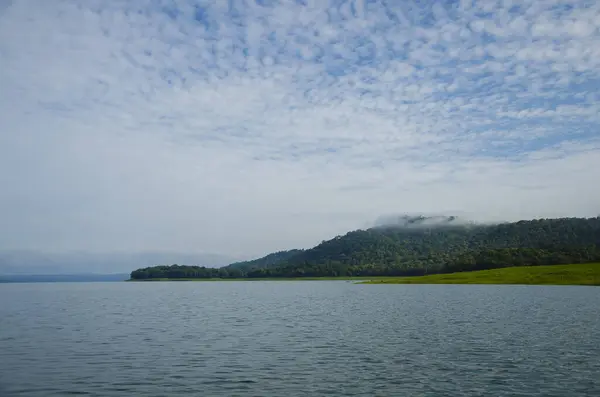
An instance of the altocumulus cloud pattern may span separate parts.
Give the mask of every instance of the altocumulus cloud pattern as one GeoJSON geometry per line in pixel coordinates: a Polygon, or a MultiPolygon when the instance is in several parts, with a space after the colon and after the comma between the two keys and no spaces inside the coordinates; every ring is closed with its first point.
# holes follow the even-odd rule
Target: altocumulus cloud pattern
{"type": "Polygon", "coordinates": [[[600,90],[600,2],[583,0],[389,1],[235,1],[3,0],[0,4],[0,178],[0,208],[10,231],[2,237],[6,246],[35,248],[136,249],[148,248],[237,250],[248,253],[309,244],[367,222],[386,212],[468,212],[474,217],[505,219],[544,216],[593,216],[600,212],[600,90]]]}

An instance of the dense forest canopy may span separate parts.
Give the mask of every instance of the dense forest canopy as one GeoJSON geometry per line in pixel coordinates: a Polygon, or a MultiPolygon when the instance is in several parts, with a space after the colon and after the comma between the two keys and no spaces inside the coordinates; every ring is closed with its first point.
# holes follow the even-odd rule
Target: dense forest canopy
{"type": "Polygon", "coordinates": [[[238,269],[246,271],[253,269],[260,268],[269,268],[276,267],[282,262],[287,260],[293,256],[298,254],[302,252],[302,250],[293,249],[295,250],[281,251],[269,254],[264,257],[253,260],[233,263],[224,268],[231,269],[238,269]]]}
{"type": "Polygon", "coordinates": [[[343,236],[339,236],[306,250],[280,251],[255,260],[235,263],[218,269],[195,266],[158,266],[135,270],[131,274],[131,279],[184,278],[254,278],[277,277],[364,276],[388,276],[417,275],[486,269],[514,266],[563,264],[591,262],[600,260],[600,218],[577,218],[543,219],[493,225],[481,225],[470,223],[456,223],[454,217],[448,217],[446,222],[429,222],[427,217],[405,218],[397,225],[352,231],[343,236]]]}

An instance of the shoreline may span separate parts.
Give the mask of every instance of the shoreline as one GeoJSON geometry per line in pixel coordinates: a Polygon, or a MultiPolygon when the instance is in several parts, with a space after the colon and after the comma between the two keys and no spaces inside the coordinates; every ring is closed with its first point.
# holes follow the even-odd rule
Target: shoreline
{"type": "Polygon", "coordinates": [[[275,277],[265,278],[172,278],[138,279],[123,280],[127,282],[216,282],[239,281],[249,282],[254,281],[353,281],[357,284],[456,284],[505,285],[577,285],[600,286],[600,263],[587,263],[583,264],[537,266],[526,266],[512,267],[466,272],[435,274],[423,276],[399,277],[395,276],[359,277],[342,276],[338,277],[309,277],[279,278],[275,277]]]}
{"type": "Polygon", "coordinates": [[[289,277],[285,278],[281,277],[253,278],[165,278],[143,279],[133,279],[123,280],[126,282],[182,282],[188,281],[195,282],[206,282],[249,281],[356,281],[379,280],[397,278],[393,276],[362,277],[339,276],[341,277],[327,276],[329,277],[289,277]]]}

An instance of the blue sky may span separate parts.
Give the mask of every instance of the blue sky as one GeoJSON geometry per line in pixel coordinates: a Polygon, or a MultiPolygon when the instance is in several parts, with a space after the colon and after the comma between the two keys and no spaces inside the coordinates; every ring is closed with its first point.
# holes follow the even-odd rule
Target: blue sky
{"type": "Polygon", "coordinates": [[[558,216],[596,216],[600,211],[600,2],[572,0],[432,1],[180,1],[4,0],[0,6],[0,206],[2,222],[0,249],[127,251],[160,250],[191,252],[201,251],[253,255],[284,248],[305,247],[348,230],[371,225],[381,215],[403,213],[459,214],[472,219],[501,220],[558,216]]]}

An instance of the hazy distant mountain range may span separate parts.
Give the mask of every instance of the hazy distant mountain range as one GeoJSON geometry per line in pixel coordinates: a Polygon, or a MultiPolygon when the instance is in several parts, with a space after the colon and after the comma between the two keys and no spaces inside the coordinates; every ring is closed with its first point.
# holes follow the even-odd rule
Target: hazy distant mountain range
{"type": "Polygon", "coordinates": [[[97,274],[68,274],[46,275],[0,275],[0,283],[33,283],[64,282],[96,282],[119,281],[123,281],[129,279],[129,274],[119,273],[121,274],[107,274],[103,275],[97,274]]]}
{"type": "Polygon", "coordinates": [[[203,253],[195,254],[160,252],[126,253],[96,253],[80,252],[58,253],[46,253],[34,251],[18,251],[0,251],[0,275],[29,275],[104,274],[121,274],[128,273],[132,268],[152,266],[158,264],[166,263],[188,265],[199,265],[209,267],[220,267],[239,260],[238,258],[209,253],[203,253]]]}

